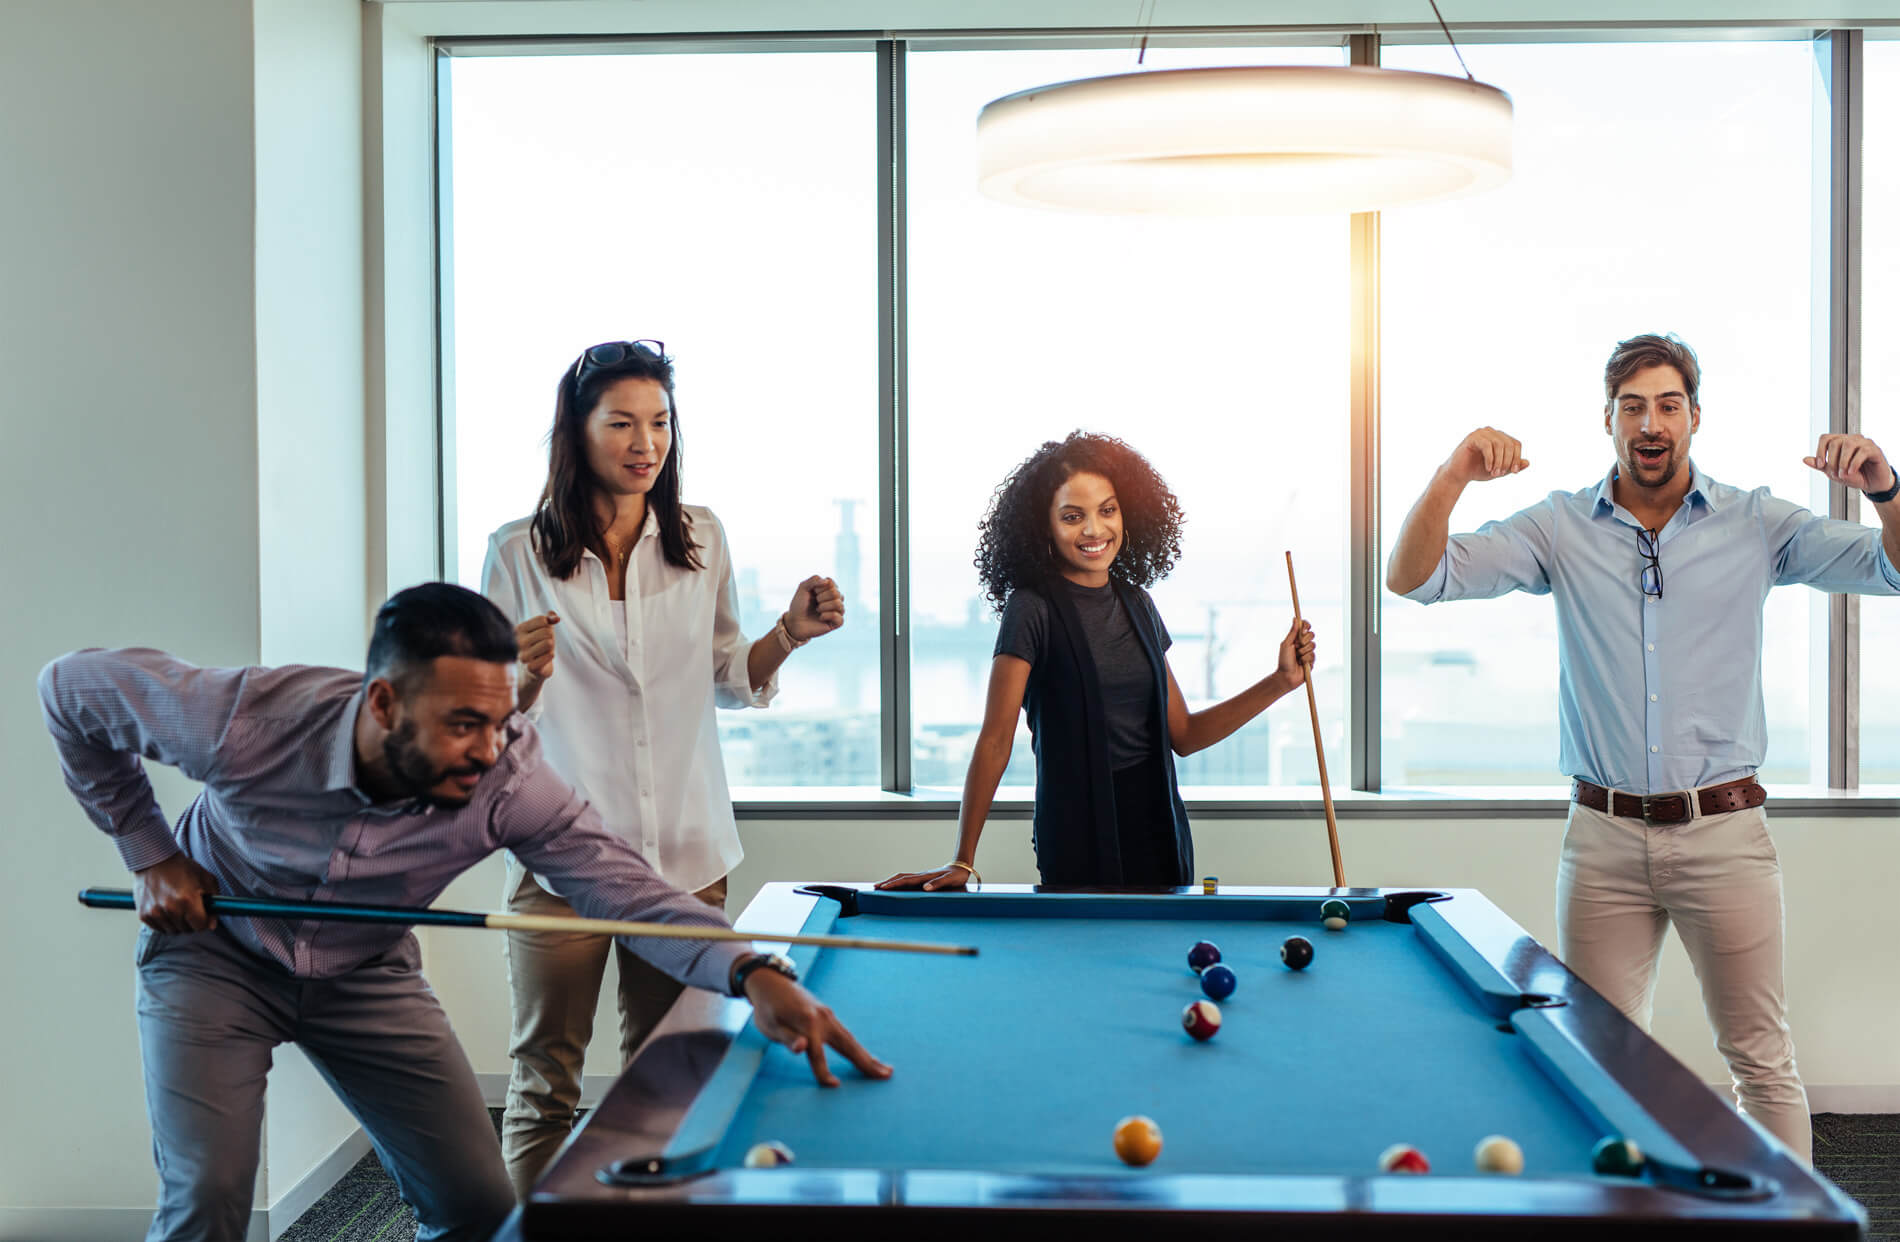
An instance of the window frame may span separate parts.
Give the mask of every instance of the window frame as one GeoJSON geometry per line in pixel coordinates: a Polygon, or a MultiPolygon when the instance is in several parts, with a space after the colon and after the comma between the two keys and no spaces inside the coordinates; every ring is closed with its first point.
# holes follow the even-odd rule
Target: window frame
{"type": "MultiPolygon", "coordinates": [[[[958,812],[957,790],[913,787],[909,651],[907,292],[905,69],[909,51],[1124,48],[1145,34],[1151,46],[1330,46],[1343,48],[1351,65],[1378,65],[1381,46],[1432,43],[1445,38],[1436,25],[1177,26],[1147,30],[1118,26],[1039,30],[937,29],[866,31],[446,35],[416,30],[408,16],[377,5],[382,29],[368,34],[372,65],[381,34],[381,74],[366,73],[367,131],[383,137],[368,153],[385,174],[371,184],[371,299],[392,299],[392,279],[412,297],[407,316],[384,314],[371,327],[387,346],[418,338],[414,263],[398,263],[420,225],[419,197],[427,201],[428,331],[434,347],[428,375],[413,375],[378,357],[373,368],[369,417],[386,421],[369,464],[389,474],[381,536],[388,553],[376,568],[394,579],[397,565],[417,560],[414,535],[396,530],[396,453],[375,451],[401,441],[410,476],[418,431],[399,411],[428,384],[432,447],[427,482],[433,497],[435,574],[444,573],[454,540],[453,395],[449,173],[450,57],[869,50],[876,55],[876,170],[878,189],[878,554],[880,561],[880,787],[750,788],[734,792],[741,818],[951,818],[958,812]],[[396,157],[417,147],[394,132],[425,117],[432,144],[427,170],[395,169],[396,157]],[[418,40],[431,65],[423,109],[415,91],[401,92],[401,69],[414,64],[418,40]]],[[[1817,118],[1814,173],[1817,210],[1814,317],[1815,432],[1859,430],[1862,52],[1865,38],[1900,38],[1900,21],[1830,29],[1806,21],[1452,24],[1460,46],[1506,43],[1802,40],[1814,47],[1818,108],[1826,108],[1825,141],[1817,118]]],[[[1349,777],[1333,794],[1339,818],[1539,818],[1564,814],[1568,801],[1564,786],[1380,788],[1381,612],[1379,216],[1353,215],[1350,230],[1350,381],[1347,747],[1328,767],[1349,777]]],[[[1858,787],[1858,599],[1851,596],[1816,596],[1828,638],[1825,698],[1827,786],[1771,786],[1780,813],[1858,817],[1900,811],[1900,786],[1858,787]]],[[[1197,817],[1311,821],[1322,811],[1317,787],[1186,788],[1188,808],[1197,817]]],[[[1829,488],[1829,515],[1855,521],[1860,497],[1837,485],[1829,488]]],[[[996,799],[996,818],[1027,818],[1033,803],[1019,792],[996,799]]]]}

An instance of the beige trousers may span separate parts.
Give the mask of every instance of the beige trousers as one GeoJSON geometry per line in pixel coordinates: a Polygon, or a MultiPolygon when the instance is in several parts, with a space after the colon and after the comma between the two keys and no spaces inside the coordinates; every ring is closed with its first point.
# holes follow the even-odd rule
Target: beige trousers
{"type": "Polygon", "coordinates": [[[1650,1025],[1659,955],[1667,927],[1674,924],[1695,970],[1717,1048],[1727,1061],[1738,1106],[1806,1161],[1811,1161],[1811,1127],[1806,1093],[1797,1072],[1784,991],[1783,900],[1778,856],[1760,807],[1699,818],[1677,825],[1651,827],[1639,819],[1613,817],[1572,802],[1559,866],[1557,896],[1561,957],[1570,968],[1646,1031],[1650,1025]]]}
{"type": "MultiPolygon", "coordinates": [[[[683,990],[682,985],[627,950],[618,940],[585,934],[508,931],[503,938],[511,993],[511,1071],[502,1124],[503,1157],[518,1199],[524,1199],[571,1130],[581,1092],[581,1077],[610,946],[617,965],[621,1063],[624,1067],[683,990]]],[[[503,899],[510,913],[572,915],[575,911],[565,900],[544,890],[527,870],[509,858],[503,899]]],[[[723,878],[695,894],[712,906],[724,908],[728,882],[723,878]]]]}

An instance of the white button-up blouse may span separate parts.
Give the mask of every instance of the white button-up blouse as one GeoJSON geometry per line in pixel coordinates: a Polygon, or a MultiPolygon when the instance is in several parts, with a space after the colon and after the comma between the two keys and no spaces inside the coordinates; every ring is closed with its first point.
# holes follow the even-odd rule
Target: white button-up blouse
{"type": "Polygon", "coordinates": [[[683,505],[704,568],[696,571],[667,564],[651,511],[628,564],[623,627],[615,623],[620,604],[610,599],[606,567],[588,550],[572,579],[552,581],[533,551],[529,517],[502,526],[490,537],[482,590],[515,623],[552,610],[556,614],[554,669],[532,710],[548,762],[592,803],[608,828],[632,843],[670,884],[692,892],[727,875],[743,857],[717,737],[714,707],[766,706],[778,691],[776,674],[760,692],[752,691],[746,662],[751,642],[740,630],[734,573],[723,528],[709,508],[683,505]]]}

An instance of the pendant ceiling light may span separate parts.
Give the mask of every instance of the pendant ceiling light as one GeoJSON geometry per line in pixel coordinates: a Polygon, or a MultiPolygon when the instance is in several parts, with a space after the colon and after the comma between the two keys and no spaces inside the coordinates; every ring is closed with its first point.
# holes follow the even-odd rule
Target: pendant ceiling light
{"type": "Polygon", "coordinates": [[[1282,66],[1156,70],[1059,83],[1008,95],[985,106],[978,119],[979,182],[982,192],[1003,202],[1107,214],[1292,215],[1371,211],[1487,190],[1510,176],[1512,104],[1505,92],[1468,78],[1365,67],[1282,66]]]}

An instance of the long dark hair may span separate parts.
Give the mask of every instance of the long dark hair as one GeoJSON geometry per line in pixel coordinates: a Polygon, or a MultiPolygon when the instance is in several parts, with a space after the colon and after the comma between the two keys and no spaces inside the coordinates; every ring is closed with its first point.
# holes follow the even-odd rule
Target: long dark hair
{"type": "Polygon", "coordinates": [[[617,381],[631,377],[659,382],[668,399],[671,436],[668,455],[646,501],[656,520],[664,558],[670,565],[695,571],[703,568],[681,500],[682,441],[675,398],[672,358],[641,349],[630,349],[620,361],[597,368],[579,358],[567,367],[558,386],[553,423],[549,435],[549,470],[531,525],[532,545],[548,574],[558,580],[568,579],[578,571],[584,549],[591,547],[606,561],[594,504],[597,488],[587,461],[585,423],[605,390],[617,381]]]}
{"type": "Polygon", "coordinates": [[[1015,587],[1044,585],[1060,573],[1061,566],[1051,544],[1049,512],[1056,490],[1077,472],[1099,473],[1113,484],[1123,515],[1123,544],[1108,571],[1112,578],[1144,588],[1166,576],[1179,558],[1182,511],[1177,499],[1150,463],[1135,450],[1118,438],[1075,431],[1061,441],[1048,441],[1015,469],[995,491],[979,529],[979,542],[974,562],[987,597],[999,613],[1015,587]]]}

